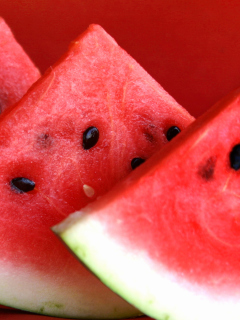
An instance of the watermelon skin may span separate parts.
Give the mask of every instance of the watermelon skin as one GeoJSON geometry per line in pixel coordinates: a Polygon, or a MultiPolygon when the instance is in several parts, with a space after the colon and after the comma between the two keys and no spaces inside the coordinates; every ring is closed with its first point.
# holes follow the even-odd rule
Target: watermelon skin
{"type": "Polygon", "coordinates": [[[1,206],[0,225],[0,303],[14,307],[43,314],[66,317],[98,318],[109,318],[132,317],[140,314],[140,312],[113,293],[77,261],[49,229],[72,212],[79,209],[111,189],[114,184],[132,171],[131,160],[135,157],[146,159],[167,143],[166,132],[169,126],[176,125],[183,130],[194,118],[172,98],[99,26],[92,25],[87,31],[73,42],[64,57],[57,63],[39,80],[32,87],[16,106],[5,111],[0,119],[1,152],[0,175],[1,206]],[[99,128],[99,140],[93,148],[84,151],[82,144],[84,131],[91,126],[99,128]],[[23,177],[35,182],[34,190],[24,193],[18,193],[10,186],[13,178],[23,177]]]}
{"type": "Polygon", "coordinates": [[[240,123],[239,119],[240,97],[240,89],[217,104],[165,147],[162,152],[156,154],[104,197],[71,216],[53,229],[76,255],[106,284],[114,291],[148,315],[156,319],[197,320],[227,319],[236,320],[240,317],[239,291],[240,277],[240,236],[239,211],[240,207],[239,186],[240,171],[232,168],[230,160],[230,154],[234,146],[239,144],[240,123]]]}
{"type": "Polygon", "coordinates": [[[29,88],[40,76],[40,72],[25,52],[19,43],[15,39],[10,29],[6,23],[3,18],[0,17],[0,113],[8,107],[19,101],[29,88]]]}

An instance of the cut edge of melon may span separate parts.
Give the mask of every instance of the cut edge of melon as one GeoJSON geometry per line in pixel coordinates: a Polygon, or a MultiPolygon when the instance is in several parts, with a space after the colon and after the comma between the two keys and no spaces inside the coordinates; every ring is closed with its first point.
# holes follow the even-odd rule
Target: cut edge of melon
{"type": "Polygon", "coordinates": [[[156,265],[148,256],[147,253],[136,250],[134,252],[112,238],[105,229],[103,221],[98,220],[97,215],[83,209],[82,211],[75,212],[62,222],[51,229],[65,242],[65,243],[76,256],[106,285],[112,290],[117,293],[128,302],[149,316],[156,319],[181,320],[186,320],[205,319],[207,314],[208,319],[213,319],[224,320],[228,318],[232,320],[239,320],[240,312],[239,296],[230,296],[222,294],[216,295],[212,294],[205,288],[189,283],[166,270],[163,266],[156,265]]]}

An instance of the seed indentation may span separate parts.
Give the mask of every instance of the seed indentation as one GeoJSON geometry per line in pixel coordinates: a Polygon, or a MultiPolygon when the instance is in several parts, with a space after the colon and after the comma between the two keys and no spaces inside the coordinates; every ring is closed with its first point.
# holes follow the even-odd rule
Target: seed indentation
{"type": "Polygon", "coordinates": [[[199,167],[198,173],[205,181],[209,181],[213,179],[214,178],[214,174],[216,163],[216,159],[215,157],[211,157],[207,159],[206,162],[199,167]]]}
{"type": "Polygon", "coordinates": [[[40,134],[37,138],[37,144],[41,147],[45,148],[49,147],[52,143],[52,139],[50,135],[47,133],[44,133],[40,134]]]}

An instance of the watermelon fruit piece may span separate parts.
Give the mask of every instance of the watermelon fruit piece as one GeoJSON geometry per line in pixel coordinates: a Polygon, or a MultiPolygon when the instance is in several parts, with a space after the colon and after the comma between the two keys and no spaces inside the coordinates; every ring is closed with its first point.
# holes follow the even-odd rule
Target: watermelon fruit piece
{"type": "Polygon", "coordinates": [[[227,319],[236,320],[240,318],[239,290],[240,280],[240,196],[239,192],[240,164],[240,123],[239,119],[240,101],[240,89],[217,104],[192,124],[161,151],[157,153],[105,196],[69,217],[53,229],[77,256],[110,288],[146,314],[156,319],[197,320],[227,319]]]}
{"type": "Polygon", "coordinates": [[[19,101],[29,88],[40,76],[40,72],[28,56],[21,46],[16,40],[10,29],[6,23],[3,18],[0,17],[0,113],[8,107],[19,101]]]}
{"type": "Polygon", "coordinates": [[[17,308],[54,316],[92,318],[132,317],[141,313],[105,286],[73,257],[52,232],[50,228],[62,220],[70,213],[81,208],[106,192],[118,181],[128,174],[138,165],[167,143],[176,132],[176,127],[181,130],[193,121],[193,117],[185,110],[156,83],[100,26],[92,25],[85,33],[72,42],[68,52],[38,81],[32,87],[14,108],[3,113],[0,119],[1,152],[0,173],[1,210],[0,221],[0,303],[17,308]]]}

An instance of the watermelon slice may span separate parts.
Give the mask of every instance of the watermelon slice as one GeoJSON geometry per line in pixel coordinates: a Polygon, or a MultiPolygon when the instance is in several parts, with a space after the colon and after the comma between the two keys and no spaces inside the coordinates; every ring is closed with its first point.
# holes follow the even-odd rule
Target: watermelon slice
{"type": "Polygon", "coordinates": [[[240,164],[240,123],[239,119],[240,101],[240,89],[217,104],[165,147],[162,152],[156,154],[107,195],[84,209],[70,216],[54,229],[77,256],[112,289],[143,312],[156,319],[197,320],[227,319],[236,320],[240,319],[240,289],[240,196],[239,192],[240,164]]]}
{"type": "Polygon", "coordinates": [[[0,17],[0,113],[5,109],[11,105],[15,104],[26,92],[31,85],[40,77],[40,73],[18,42],[15,39],[10,29],[6,23],[3,18],[0,17]]]}
{"type": "Polygon", "coordinates": [[[0,237],[0,303],[22,309],[50,315],[66,317],[101,318],[138,316],[140,312],[113,293],[80,264],[53,234],[50,227],[59,222],[70,213],[81,208],[106,192],[118,181],[127,175],[137,166],[168,142],[177,132],[192,122],[193,118],[180,106],[99,26],[93,24],[85,33],[74,41],[66,55],[37,82],[14,108],[3,114],[0,120],[1,154],[0,171],[1,175],[0,190],[1,194],[0,237]]]}

